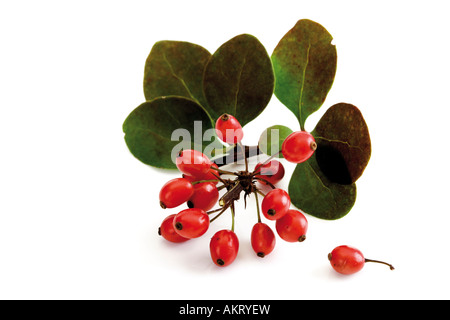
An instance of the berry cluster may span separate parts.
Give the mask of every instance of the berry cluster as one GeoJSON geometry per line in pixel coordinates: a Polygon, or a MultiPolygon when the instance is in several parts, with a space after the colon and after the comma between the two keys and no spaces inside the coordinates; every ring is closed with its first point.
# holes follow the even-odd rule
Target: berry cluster
{"type": "MultiPolygon", "coordinates": [[[[213,235],[210,241],[210,252],[212,260],[217,266],[228,266],[236,259],[239,249],[239,239],[234,231],[235,201],[240,200],[240,195],[244,192],[244,202],[250,194],[255,194],[258,221],[251,230],[251,245],[257,256],[264,257],[273,251],[276,243],[275,233],[269,226],[261,221],[261,211],[267,220],[275,221],[275,229],[280,238],[288,242],[304,242],[309,222],[300,211],[292,209],[290,195],[284,190],[275,186],[284,176],[285,171],[283,165],[272,156],[264,162],[257,164],[253,171],[249,171],[244,147],[241,143],[243,136],[243,130],[237,119],[233,115],[223,114],[216,122],[215,128],[218,137],[224,142],[239,147],[245,160],[245,171],[232,172],[224,170],[202,153],[195,150],[181,150],[176,159],[176,166],[182,173],[182,177],[170,180],[162,187],[159,196],[160,204],[163,209],[174,208],[186,203],[188,208],[165,218],[158,230],[159,235],[171,242],[181,242],[200,237],[206,233],[211,223],[230,208],[232,219],[231,229],[220,230],[213,235]],[[257,183],[270,186],[271,190],[266,195],[257,187],[257,183]],[[219,191],[226,188],[225,194],[220,197],[219,191]],[[263,196],[260,210],[258,196],[263,196]],[[232,175],[233,179],[224,177],[232,175]],[[219,208],[213,209],[217,203],[219,208]]],[[[300,163],[310,159],[317,147],[314,137],[310,133],[303,131],[291,133],[284,141],[281,148],[282,156],[289,162],[300,163]]],[[[328,257],[333,268],[340,273],[349,274],[359,271],[367,261],[380,262],[380,261],[365,259],[359,250],[344,245],[333,250],[328,257]]]]}
{"type": "MultiPolygon", "coordinates": [[[[291,204],[289,195],[286,191],[275,186],[284,176],[285,171],[283,165],[272,157],[265,161],[257,164],[253,171],[249,171],[244,147],[241,143],[243,132],[241,125],[235,117],[227,113],[217,119],[215,128],[218,137],[224,142],[239,147],[243,153],[245,161],[245,170],[236,172],[225,171],[201,152],[194,150],[181,150],[176,159],[176,166],[182,173],[182,177],[170,180],[162,187],[159,196],[161,208],[174,208],[186,203],[188,207],[177,214],[173,214],[164,219],[158,231],[161,236],[170,242],[182,242],[204,235],[212,222],[230,208],[232,219],[232,225],[230,229],[220,230],[213,235],[210,242],[210,252],[213,262],[219,266],[227,266],[235,260],[239,249],[239,241],[234,229],[235,201],[239,200],[241,193],[244,192],[244,200],[251,194],[255,195],[257,203],[258,222],[253,226],[251,233],[251,245],[256,254],[260,257],[264,257],[273,251],[276,241],[274,232],[269,226],[261,221],[260,209],[257,195],[264,196],[260,207],[265,218],[276,221],[276,231],[281,239],[290,242],[305,241],[308,224],[306,217],[299,211],[290,208],[291,204]],[[270,186],[272,190],[265,194],[257,187],[257,183],[270,186]],[[226,193],[219,199],[219,193],[221,189],[226,189],[226,193]],[[220,204],[218,209],[213,209],[216,204],[220,204]],[[232,175],[234,179],[224,178],[232,175]],[[212,214],[216,214],[214,218],[209,219],[212,214]]],[[[291,134],[283,143],[281,152],[288,161],[298,163],[306,161],[313,153],[316,148],[316,144],[312,135],[302,130],[291,134]]]]}

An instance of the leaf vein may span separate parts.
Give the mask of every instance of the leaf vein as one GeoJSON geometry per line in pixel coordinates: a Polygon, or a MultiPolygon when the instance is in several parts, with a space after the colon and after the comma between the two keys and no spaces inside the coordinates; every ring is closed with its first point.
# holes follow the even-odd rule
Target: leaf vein
{"type": "Polygon", "coordinates": [[[305,84],[306,70],[308,66],[309,62],[309,56],[311,47],[311,43],[309,42],[308,41],[308,46],[306,54],[306,60],[302,73],[302,80],[301,78],[302,83],[300,91],[299,104],[299,118],[302,131],[303,129],[304,131],[304,123],[302,120],[303,94],[303,92],[305,84]]]}
{"type": "Polygon", "coordinates": [[[330,193],[331,197],[333,200],[335,204],[335,208],[337,206],[337,202],[331,189],[327,186],[326,186],[321,178],[314,169],[308,161],[307,163],[311,170],[319,181],[320,181],[321,185],[330,193]]]}
{"type": "Polygon", "coordinates": [[[165,54],[163,54],[163,58],[167,65],[170,70],[171,74],[180,82],[187,92],[191,98],[195,101],[200,104],[194,96],[185,82],[184,79],[177,75],[172,65],[168,59],[167,58],[165,54]]]}

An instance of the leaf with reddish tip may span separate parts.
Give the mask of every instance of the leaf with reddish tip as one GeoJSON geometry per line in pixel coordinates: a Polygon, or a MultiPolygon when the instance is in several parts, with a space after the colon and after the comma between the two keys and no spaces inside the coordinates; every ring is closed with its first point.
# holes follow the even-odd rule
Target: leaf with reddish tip
{"type": "Polygon", "coordinates": [[[361,176],[369,161],[371,154],[371,141],[367,125],[359,109],[353,105],[345,103],[339,103],[329,108],[319,121],[312,133],[315,138],[318,145],[316,152],[317,162],[321,170],[327,177],[331,181],[342,184],[352,184],[361,176]]]}
{"type": "Polygon", "coordinates": [[[358,108],[350,104],[340,103],[329,108],[319,121],[312,133],[317,143],[317,149],[311,158],[304,163],[298,164],[291,178],[289,186],[289,193],[293,204],[307,213],[322,219],[332,220],[344,217],[352,208],[356,200],[356,181],[362,174],[368,163],[371,153],[371,147],[370,138],[367,126],[358,108]]]}

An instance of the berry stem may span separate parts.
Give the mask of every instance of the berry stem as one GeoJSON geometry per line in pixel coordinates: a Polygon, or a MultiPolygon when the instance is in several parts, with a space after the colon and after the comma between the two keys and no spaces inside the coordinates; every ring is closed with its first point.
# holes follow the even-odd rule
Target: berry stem
{"type": "Polygon", "coordinates": [[[201,180],[192,182],[192,185],[195,185],[200,183],[211,182],[216,182],[220,180],[218,179],[213,179],[209,180],[201,180]]]}
{"type": "Polygon", "coordinates": [[[205,212],[209,215],[216,212],[222,211],[225,209],[223,208],[219,208],[217,209],[211,210],[207,212],[205,212]]]}
{"type": "Polygon", "coordinates": [[[258,191],[257,189],[255,193],[254,191],[255,197],[257,210],[258,222],[261,223],[261,219],[260,210],[258,196],[258,191]]]}
{"type": "Polygon", "coordinates": [[[227,184],[220,176],[221,175],[216,175],[215,173],[211,172],[211,174],[215,177],[216,177],[226,188],[227,184]]]}
{"type": "Polygon", "coordinates": [[[267,196],[266,195],[258,189],[256,189],[257,194],[258,193],[263,197],[267,196]]]}
{"type": "Polygon", "coordinates": [[[210,220],[210,224],[211,223],[215,220],[224,212],[229,208],[227,207],[223,207],[225,208],[222,208],[220,212],[213,218],[210,220]]]}
{"type": "Polygon", "coordinates": [[[256,175],[260,173],[262,167],[268,163],[280,153],[280,151],[277,152],[272,155],[267,159],[258,167],[258,171],[254,171],[252,174],[252,175],[256,175]]]}
{"type": "Polygon", "coordinates": [[[235,217],[234,202],[232,202],[230,209],[231,209],[232,221],[231,231],[235,232],[234,231],[235,221],[235,217]]]}
{"type": "Polygon", "coordinates": [[[390,267],[390,270],[394,270],[395,269],[391,264],[381,261],[369,259],[365,259],[365,262],[372,262],[377,263],[384,264],[390,267]]]}
{"type": "Polygon", "coordinates": [[[232,175],[238,175],[234,172],[228,171],[217,168],[213,166],[211,166],[211,169],[217,171],[218,173],[232,175]]]}
{"type": "Polygon", "coordinates": [[[262,181],[266,183],[271,187],[273,188],[271,189],[276,189],[276,188],[272,183],[265,179],[259,177],[255,177],[256,180],[262,181]]]}
{"type": "Polygon", "coordinates": [[[245,169],[246,167],[245,171],[248,172],[248,160],[246,156],[245,149],[241,142],[238,143],[238,144],[242,152],[242,155],[245,161],[245,169]]]}
{"type": "Polygon", "coordinates": [[[235,200],[239,199],[241,191],[245,190],[244,189],[242,185],[238,180],[219,200],[219,205],[223,206],[227,206],[228,203],[228,205],[235,200]]]}

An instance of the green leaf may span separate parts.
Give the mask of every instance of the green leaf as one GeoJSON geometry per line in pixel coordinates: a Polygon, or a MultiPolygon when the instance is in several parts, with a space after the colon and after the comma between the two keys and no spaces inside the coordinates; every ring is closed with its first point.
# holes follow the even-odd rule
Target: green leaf
{"type": "MultiPolygon", "coordinates": [[[[283,142],[293,131],[289,128],[285,126],[281,125],[274,125],[264,130],[261,135],[259,139],[258,146],[261,151],[266,154],[270,156],[280,151],[283,142]]],[[[276,157],[283,158],[281,151],[280,153],[276,157]]]]}
{"type": "Polygon", "coordinates": [[[371,153],[371,144],[368,129],[360,110],[351,104],[339,103],[329,108],[320,120],[312,132],[318,145],[314,154],[307,162],[298,164],[291,178],[289,185],[289,193],[293,204],[307,213],[322,219],[334,220],[345,216],[352,208],[356,200],[356,186],[355,182],[362,174],[368,163],[371,153]]]}
{"type": "Polygon", "coordinates": [[[225,43],[214,53],[206,66],[203,82],[205,96],[209,106],[208,111],[214,120],[224,113],[229,113],[236,117],[243,126],[258,116],[264,109],[270,100],[273,93],[274,85],[274,76],[271,61],[265,49],[258,39],[253,36],[247,34],[243,34],[233,38],[225,43]]]}
{"type": "Polygon", "coordinates": [[[306,213],[322,219],[333,220],[341,218],[347,214],[353,206],[356,200],[356,184],[344,185],[332,182],[325,176],[318,165],[314,154],[308,161],[297,165],[292,175],[289,185],[289,193],[292,204],[306,213]]]}
{"type": "Polygon", "coordinates": [[[189,98],[195,101],[202,106],[206,107],[206,101],[204,97],[202,84],[204,69],[211,55],[206,49],[198,45],[187,42],[173,41],[160,41],[155,43],[146,61],[144,73],[144,94],[147,101],[152,100],[157,97],[175,95],[189,98]]]}
{"type": "Polygon", "coordinates": [[[125,134],[125,141],[131,153],[143,163],[162,168],[177,168],[173,160],[181,149],[191,148],[203,151],[206,144],[210,145],[218,142],[214,139],[212,143],[207,141],[203,142],[203,134],[208,128],[213,130],[209,117],[199,104],[194,101],[183,97],[169,96],[171,97],[162,97],[143,103],[129,114],[123,125],[123,131],[125,134]],[[182,130],[174,132],[177,128],[182,130]]]}
{"type": "Polygon", "coordinates": [[[326,177],[331,181],[342,184],[352,184],[361,176],[369,161],[371,154],[371,141],[367,125],[359,109],[353,105],[344,103],[339,103],[329,108],[318,123],[312,133],[316,140],[318,147],[315,153],[318,165],[326,177]]]}
{"type": "Polygon", "coordinates": [[[280,40],[271,57],[276,80],[275,93],[276,97],[290,110],[294,113],[300,124],[301,129],[304,130],[304,124],[309,115],[318,110],[325,100],[334,80],[336,69],[337,55],[335,46],[331,44],[332,37],[324,27],[317,23],[309,20],[301,20],[280,40]]]}

